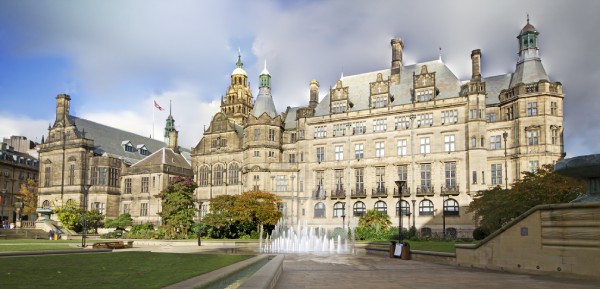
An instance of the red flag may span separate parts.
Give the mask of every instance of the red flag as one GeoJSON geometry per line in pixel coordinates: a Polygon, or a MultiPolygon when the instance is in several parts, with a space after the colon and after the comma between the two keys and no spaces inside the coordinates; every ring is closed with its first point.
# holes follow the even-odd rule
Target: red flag
{"type": "Polygon", "coordinates": [[[154,106],[161,111],[165,110],[154,100],[154,106]]]}

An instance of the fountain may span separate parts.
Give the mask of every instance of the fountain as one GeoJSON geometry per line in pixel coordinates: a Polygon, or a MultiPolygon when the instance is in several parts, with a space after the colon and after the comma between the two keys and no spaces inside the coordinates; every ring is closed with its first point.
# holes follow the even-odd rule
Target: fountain
{"type": "Polygon", "coordinates": [[[263,228],[261,227],[259,246],[260,253],[327,253],[348,254],[354,252],[354,233],[353,229],[345,229],[335,232],[328,231],[320,226],[316,227],[308,226],[306,220],[303,225],[291,226],[287,227],[281,219],[275,227],[271,234],[267,234],[263,241],[263,228]]]}

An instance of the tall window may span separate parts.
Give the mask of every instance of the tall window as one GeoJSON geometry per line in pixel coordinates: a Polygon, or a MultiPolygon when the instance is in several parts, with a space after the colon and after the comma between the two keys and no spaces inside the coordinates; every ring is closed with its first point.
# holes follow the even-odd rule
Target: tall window
{"type": "Polygon", "coordinates": [[[472,171],[472,184],[477,184],[477,171],[472,171]]]}
{"type": "Polygon", "coordinates": [[[362,193],[364,190],[364,168],[356,168],[355,171],[355,183],[356,193],[362,193]]]}
{"type": "Polygon", "coordinates": [[[538,130],[528,130],[527,133],[528,145],[537,145],[538,143],[538,130]]]}
{"type": "Polygon", "coordinates": [[[296,161],[296,154],[294,153],[290,153],[288,156],[289,163],[295,163],[296,161]]]}
{"type": "Polygon", "coordinates": [[[287,176],[283,175],[277,175],[276,178],[276,191],[281,192],[285,192],[287,191],[288,183],[287,176]]]}
{"type": "Polygon", "coordinates": [[[275,130],[273,129],[269,129],[269,141],[275,141],[275,130]]]}
{"type": "Polygon", "coordinates": [[[109,168],[108,170],[109,174],[108,175],[108,185],[110,186],[114,186],[114,187],[118,186],[119,174],[119,170],[115,168],[109,168]]]}
{"type": "Polygon", "coordinates": [[[501,149],[501,135],[490,136],[490,149],[494,150],[501,149]]]}
{"type": "Polygon", "coordinates": [[[338,161],[343,160],[344,158],[344,149],[343,145],[336,145],[335,148],[335,160],[338,161]]]}
{"type": "Polygon", "coordinates": [[[427,154],[431,153],[430,141],[430,137],[424,137],[420,138],[420,148],[421,154],[427,154]]]}
{"type": "Polygon", "coordinates": [[[208,185],[210,170],[208,166],[202,166],[199,171],[199,186],[208,186],[208,185]]]}
{"type": "Polygon", "coordinates": [[[527,103],[527,115],[530,116],[536,116],[538,115],[537,102],[529,102],[531,103],[527,103]]]}
{"type": "Polygon", "coordinates": [[[340,217],[345,214],[344,209],[344,204],[341,202],[337,202],[334,204],[333,211],[333,217],[340,217]]]}
{"type": "Polygon", "coordinates": [[[260,139],[260,130],[259,128],[255,128],[254,131],[254,141],[259,141],[260,139]]]}
{"type": "Polygon", "coordinates": [[[51,167],[52,166],[48,165],[44,168],[44,187],[48,187],[50,186],[51,174],[51,167]]]}
{"type": "Polygon", "coordinates": [[[94,202],[92,205],[92,209],[97,210],[101,213],[99,214],[104,214],[105,212],[105,204],[100,202],[94,202]]]}
{"type": "Polygon", "coordinates": [[[476,137],[474,136],[472,137],[471,138],[471,148],[475,148],[477,143],[476,137]]]}
{"type": "Polygon", "coordinates": [[[365,214],[366,210],[366,206],[365,205],[362,201],[358,201],[354,204],[353,209],[353,214],[355,217],[359,217],[365,214]]]}
{"type": "Polygon", "coordinates": [[[455,189],[456,187],[456,162],[448,162],[446,163],[445,164],[445,185],[447,189],[455,189]]]}
{"type": "Polygon", "coordinates": [[[343,170],[336,170],[334,171],[335,175],[335,186],[336,194],[342,194],[343,192],[343,170]]]}
{"type": "Polygon", "coordinates": [[[397,141],[397,148],[398,156],[406,156],[407,154],[407,141],[406,139],[402,139],[397,141]]]}
{"type": "Polygon", "coordinates": [[[327,127],[325,126],[316,126],[315,129],[315,138],[323,138],[327,137],[327,127]]]}
{"type": "Polygon", "coordinates": [[[131,208],[131,204],[129,203],[124,203],[123,206],[123,213],[130,214],[131,208]]]}
{"type": "Polygon", "coordinates": [[[401,207],[402,216],[406,216],[406,215],[410,214],[410,207],[408,202],[403,200],[402,202],[397,202],[396,205],[396,216],[398,216],[400,207],[401,207]]]}
{"type": "Polygon", "coordinates": [[[364,144],[360,143],[361,144],[355,144],[355,159],[363,159],[364,157],[364,144]]]}
{"type": "Polygon", "coordinates": [[[432,216],[434,212],[434,208],[433,204],[434,203],[429,200],[424,200],[419,203],[419,215],[422,216],[432,216]]]}
{"type": "Polygon", "coordinates": [[[377,158],[381,158],[384,157],[385,153],[385,144],[382,140],[381,142],[376,142],[376,156],[377,158]]]}
{"type": "Polygon", "coordinates": [[[376,172],[376,187],[378,191],[378,192],[383,193],[385,188],[385,167],[377,167],[375,168],[376,172]]]}
{"type": "Polygon", "coordinates": [[[559,130],[556,128],[552,128],[551,131],[551,143],[554,145],[559,144],[559,130]]]}
{"type": "Polygon", "coordinates": [[[253,178],[253,182],[254,182],[253,186],[253,190],[258,191],[256,190],[260,190],[260,176],[258,175],[254,175],[253,178]]]}
{"type": "Polygon", "coordinates": [[[470,119],[477,119],[478,117],[478,110],[476,109],[473,109],[469,110],[469,115],[470,119]]]}
{"type": "Polygon", "coordinates": [[[451,152],[455,151],[455,136],[453,135],[448,135],[444,136],[444,142],[445,152],[451,152]]]}
{"type": "Polygon", "coordinates": [[[325,205],[321,202],[320,202],[316,204],[314,208],[314,218],[325,218],[326,214],[326,210],[325,205]]]}
{"type": "Polygon", "coordinates": [[[107,168],[105,167],[100,167],[98,170],[98,185],[106,185],[107,183],[107,168]]]}
{"type": "Polygon", "coordinates": [[[558,115],[557,110],[558,112],[557,102],[551,102],[551,115],[555,115],[554,116],[558,115]]]}
{"type": "Polygon", "coordinates": [[[316,150],[316,154],[317,162],[320,162],[325,161],[325,147],[317,147],[316,150]]]}
{"type": "Polygon", "coordinates": [[[407,177],[408,167],[407,165],[399,165],[398,168],[398,180],[403,181],[407,181],[407,177]]]}
{"type": "Polygon", "coordinates": [[[387,127],[386,119],[375,119],[377,120],[373,120],[373,131],[376,132],[382,132],[386,131],[387,127]]]}
{"type": "Polygon", "coordinates": [[[502,184],[502,164],[492,164],[491,167],[491,173],[492,183],[493,185],[497,185],[502,184]]]}
{"type": "Polygon", "coordinates": [[[228,174],[228,184],[231,185],[235,185],[239,183],[239,165],[236,163],[232,163],[229,165],[228,174]]]}
{"type": "Polygon", "coordinates": [[[324,182],[324,171],[317,171],[316,174],[316,182],[317,186],[321,187],[322,189],[324,182]]]}
{"type": "Polygon", "coordinates": [[[148,203],[140,203],[140,216],[148,216],[148,203]]]}
{"type": "Polygon", "coordinates": [[[421,164],[421,189],[425,191],[428,191],[431,187],[431,164],[421,164]]]}
{"type": "Polygon", "coordinates": [[[75,164],[70,164],[69,170],[68,183],[70,185],[74,185],[75,173],[75,164]]]}
{"type": "Polygon", "coordinates": [[[217,164],[214,169],[214,176],[213,185],[218,186],[223,185],[223,173],[224,175],[223,167],[221,164],[217,164]]]}
{"type": "Polygon", "coordinates": [[[537,173],[539,166],[539,161],[537,160],[533,160],[535,161],[529,161],[529,172],[533,173],[537,173]]]}
{"type": "Polygon", "coordinates": [[[141,193],[148,193],[149,191],[149,177],[142,177],[141,182],[141,193]]]}
{"type": "Polygon", "coordinates": [[[377,201],[374,206],[374,209],[379,212],[384,214],[387,215],[387,204],[383,201],[377,201]]]}
{"type": "Polygon", "coordinates": [[[125,178],[124,183],[124,194],[131,194],[132,190],[132,182],[131,178],[125,178]]]}

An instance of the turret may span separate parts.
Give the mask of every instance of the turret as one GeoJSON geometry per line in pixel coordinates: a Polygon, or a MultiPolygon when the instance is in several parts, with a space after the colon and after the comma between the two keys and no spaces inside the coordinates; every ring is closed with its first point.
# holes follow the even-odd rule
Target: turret
{"type": "Polygon", "coordinates": [[[391,80],[393,84],[400,84],[400,76],[401,70],[403,63],[402,64],[403,50],[403,43],[400,38],[396,38],[391,40],[392,51],[391,74],[391,80]]]}
{"type": "Polygon", "coordinates": [[[319,82],[316,80],[311,80],[310,83],[310,96],[309,107],[315,109],[318,103],[319,93],[319,82]]]}
{"type": "Polygon", "coordinates": [[[471,81],[476,82],[482,81],[481,80],[481,53],[479,49],[477,49],[472,51],[471,55],[472,65],[472,76],[471,81]]]}

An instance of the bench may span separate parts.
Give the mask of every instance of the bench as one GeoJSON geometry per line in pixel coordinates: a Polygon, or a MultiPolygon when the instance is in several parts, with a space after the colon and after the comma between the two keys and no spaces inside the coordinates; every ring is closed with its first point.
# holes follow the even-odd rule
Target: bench
{"type": "Polygon", "coordinates": [[[133,242],[135,241],[126,241],[128,242],[120,241],[112,241],[110,242],[97,242],[93,244],[92,248],[97,249],[117,249],[132,248],[133,246],[133,242]]]}
{"type": "Polygon", "coordinates": [[[3,235],[5,234],[1,235],[0,234],[0,238],[7,239],[7,235],[3,235]]]}

